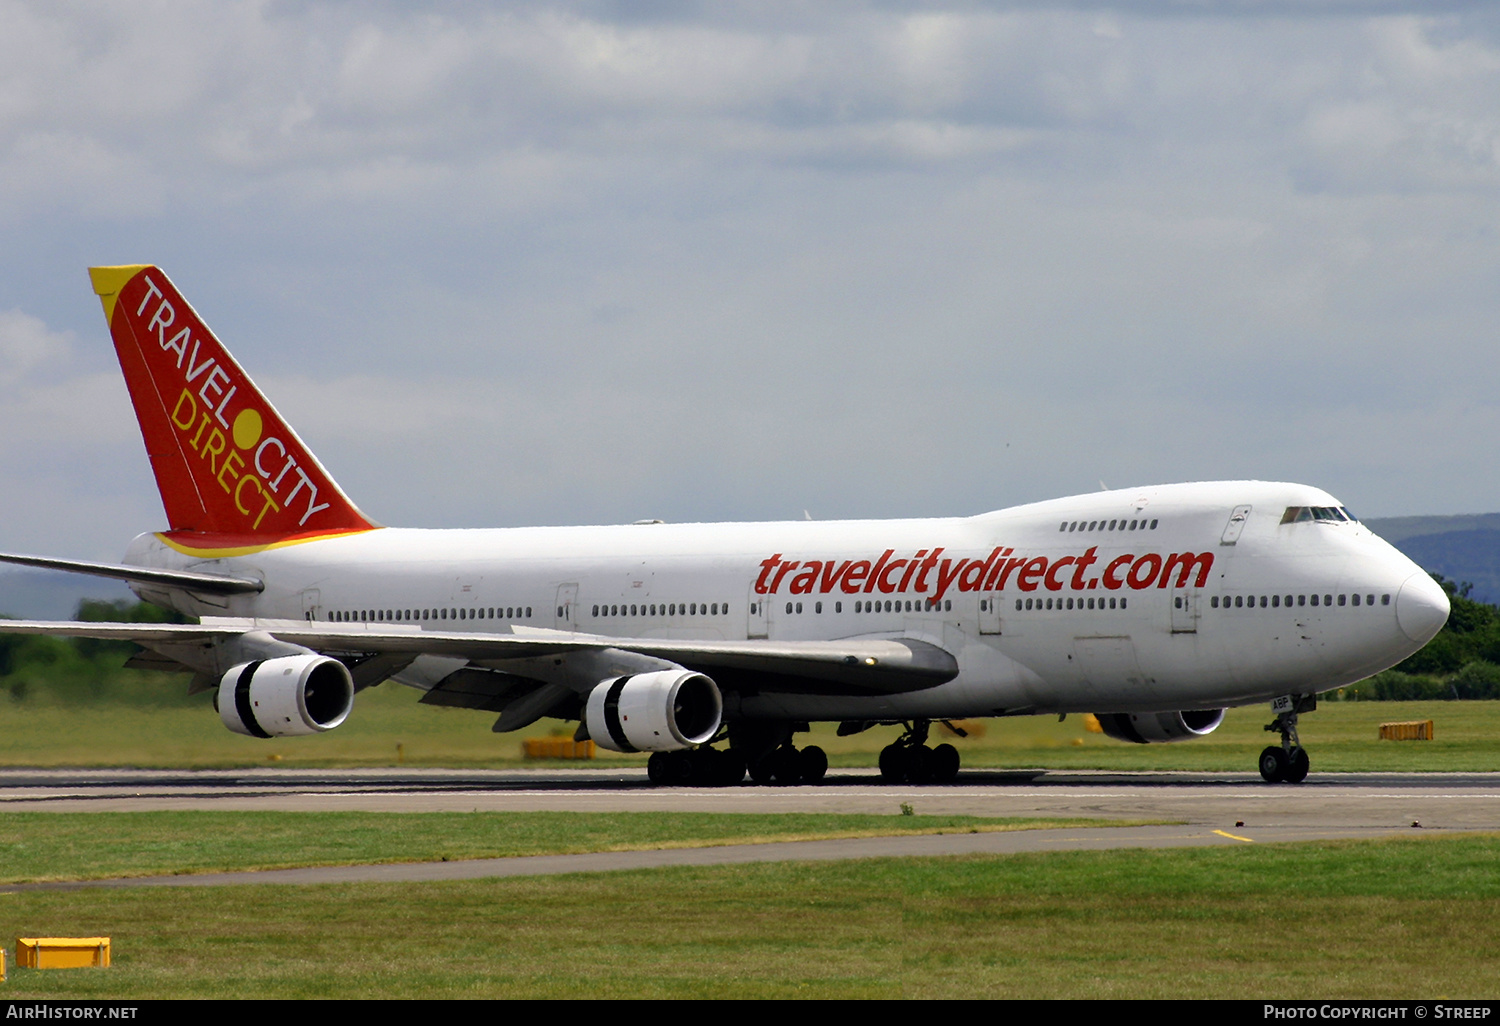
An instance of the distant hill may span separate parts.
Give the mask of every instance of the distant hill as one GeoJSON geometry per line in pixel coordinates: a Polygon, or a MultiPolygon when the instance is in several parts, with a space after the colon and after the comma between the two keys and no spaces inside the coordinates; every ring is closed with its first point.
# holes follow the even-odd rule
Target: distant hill
{"type": "Polygon", "coordinates": [[[1471,598],[1489,604],[1500,604],[1500,513],[1485,514],[1385,518],[1366,521],[1366,525],[1424,568],[1455,581],[1473,583],[1471,598]]]}

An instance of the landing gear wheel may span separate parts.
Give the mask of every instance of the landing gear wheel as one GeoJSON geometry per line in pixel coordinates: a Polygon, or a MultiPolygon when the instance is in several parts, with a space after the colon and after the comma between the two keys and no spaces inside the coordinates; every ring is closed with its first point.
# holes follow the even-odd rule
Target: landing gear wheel
{"type": "Polygon", "coordinates": [[[653,753],[649,756],[647,766],[648,778],[652,784],[661,785],[669,782],[666,763],[668,753],[659,751],[653,753]]]}
{"type": "Polygon", "coordinates": [[[904,782],[906,778],[906,750],[898,745],[893,744],[882,749],[879,758],[879,766],[882,779],[887,783],[895,784],[904,782]]]}
{"type": "Polygon", "coordinates": [[[961,761],[959,753],[953,745],[947,743],[938,746],[933,750],[929,761],[933,782],[943,784],[952,783],[957,777],[961,761]]]}
{"type": "Polygon", "coordinates": [[[1259,769],[1264,780],[1269,783],[1281,782],[1286,779],[1290,764],[1286,751],[1278,746],[1269,746],[1262,751],[1259,758],[1259,769]]]}
{"type": "Polygon", "coordinates": [[[771,775],[776,785],[787,786],[795,785],[802,782],[802,772],[800,754],[794,747],[788,745],[773,752],[768,760],[771,764],[771,775]]]}
{"type": "Polygon", "coordinates": [[[809,784],[816,784],[821,783],[825,776],[828,768],[828,760],[825,751],[817,746],[807,746],[798,753],[799,766],[802,782],[809,784]]]}
{"type": "Polygon", "coordinates": [[[1298,747],[1292,751],[1287,769],[1283,778],[1288,783],[1302,783],[1307,777],[1310,767],[1310,760],[1305,749],[1298,747]]]}
{"type": "Polygon", "coordinates": [[[754,783],[764,786],[772,784],[774,777],[774,762],[775,752],[768,752],[748,765],[749,774],[754,783]]]}
{"type": "Polygon", "coordinates": [[[725,786],[736,786],[742,783],[746,776],[746,763],[741,753],[731,749],[722,753],[721,764],[721,783],[725,786]]]}
{"type": "Polygon", "coordinates": [[[914,746],[906,750],[906,782],[913,784],[924,784],[932,782],[934,778],[932,770],[932,750],[924,746],[914,746]]]}

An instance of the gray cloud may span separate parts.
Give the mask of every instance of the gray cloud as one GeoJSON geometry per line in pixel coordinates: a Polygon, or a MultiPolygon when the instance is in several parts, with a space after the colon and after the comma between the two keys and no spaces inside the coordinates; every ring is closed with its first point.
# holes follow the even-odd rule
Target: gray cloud
{"type": "Polygon", "coordinates": [[[16,243],[0,256],[0,305],[23,338],[68,339],[66,360],[0,371],[12,446],[0,469],[8,493],[12,545],[105,556],[160,515],[99,316],[81,272],[89,262],[161,263],[363,506],[388,523],[441,525],[822,515],[962,513],[1110,484],[1238,475],[1309,480],[1370,514],[1500,509],[1485,440],[1493,437],[1500,118],[1500,16],[1482,4],[1324,3],[649,5],[140,4],[101,9],[0,1],[0,223],[16,243]]]}

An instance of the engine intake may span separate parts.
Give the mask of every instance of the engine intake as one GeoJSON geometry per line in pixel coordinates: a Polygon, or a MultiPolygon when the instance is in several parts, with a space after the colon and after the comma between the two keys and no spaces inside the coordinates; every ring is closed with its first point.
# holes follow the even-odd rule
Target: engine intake
{"type": "Polygon", "coordinates": [[[629,675],[603,681],[589,692],[583,719],[589,735],[600,747],[619,752],[679,750],[708,741],[716,733],[722,717],[722,699],[716,684],[708,677],[682,668],[629,675]]]}
{"type": "Polygon", "coordinates": [[[248,662],[234,666],[222,676],[215,700],[222,721],[232,732],[255,737],[301,736],[328,731],[342,724],[352,709],[354,686],[349,670],[338,660],[311,653],[248,662]]]}
{"type": "Polygon", "coordinates": [[[1115,739],[1135,743],[1166,743],[1204,736],[1216,729],[1223,720],[1226,709],[1217,710],[1095,714],[1104,734],[1115,739]]]}

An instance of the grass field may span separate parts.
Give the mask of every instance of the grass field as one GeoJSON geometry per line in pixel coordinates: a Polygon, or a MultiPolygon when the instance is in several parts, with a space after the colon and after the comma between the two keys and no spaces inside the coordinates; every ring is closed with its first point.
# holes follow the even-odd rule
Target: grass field
{"type": "Polygon", "coordinates": [[[956,832],[983,832],[1073,826],[1122,826],[1146,821],[900,815],[893,801],[890,815],[828,814],[491,812],[418,814],[176,811],[120,813],[0,813],[0,882],[54,881],[291,867],[432,861],[551,854],[699,847],[726,844],[956,832]]]}
{"type": "Polygon", "coordinates": [[[106,970],[11,971],[5,998],[336,997],[600,998],[817,997],[1486,998],[1500,991],[1500,964],[1493,960],[1500,909],[1499,838],[1483,836],[1349,843],[695,868],[458,883],[23,893],[0,897],[0,936],[101,934],[113,937],[114,967],[106,970]]]}
{"type": "MultiPolygon", "coordinates": [[[[314,737],[265,741],[232,734],[222,727],[205,694],[189,704],[177,699],[159,705],[101,700],[72,704],[48,699],[44,688],[33,687],[24,702],[0,693],[0,766],[50,766],[235,767],[276,764],[308,767],[413,765],[475,767],[515,766],[521,762],[520,737],[572,730],[575,725],[546,721],[518,734],[496,735],[489,731],[492,715],[419,705],[417,693],[392,683],[360,693],[349,721],[334,732],[314,737]]],[[[1500,771],[1500,701],[1457,702],[1327,702],[1301,719],[1301,734],[1312,755],[1314,772],[1374,770],[1447,771],[1500,771]],[[1381,721],[1434,719],[1437,734],[1432,742],[1383,742],[1376,739],[1381,721]]],[[[966,740],[946,737],[960,749],[966,767],[1228,770],[1253,773],[1258,751],[1277,737],[1260,729],[1271,718],[1266,706],[1231,709],[1222,727],[1206,738],[1164,745],[1131,745],[1086,732],[1082,716],[978,720],[978,732],[966,740]]],[[[836,738],[832,724],[818,724],[810,735],[798,735],[798,744],[817,743],[828,751],[832,766],[874,766],[879,749],[897,736],[898,728],[875,728],[849,738],[836,738]]],[[[644,758],[601,751],[593,766],[642,765],[644,758]]],[[[163,682],[162,688],[181,689],[181,682],[163,682]]]]}

